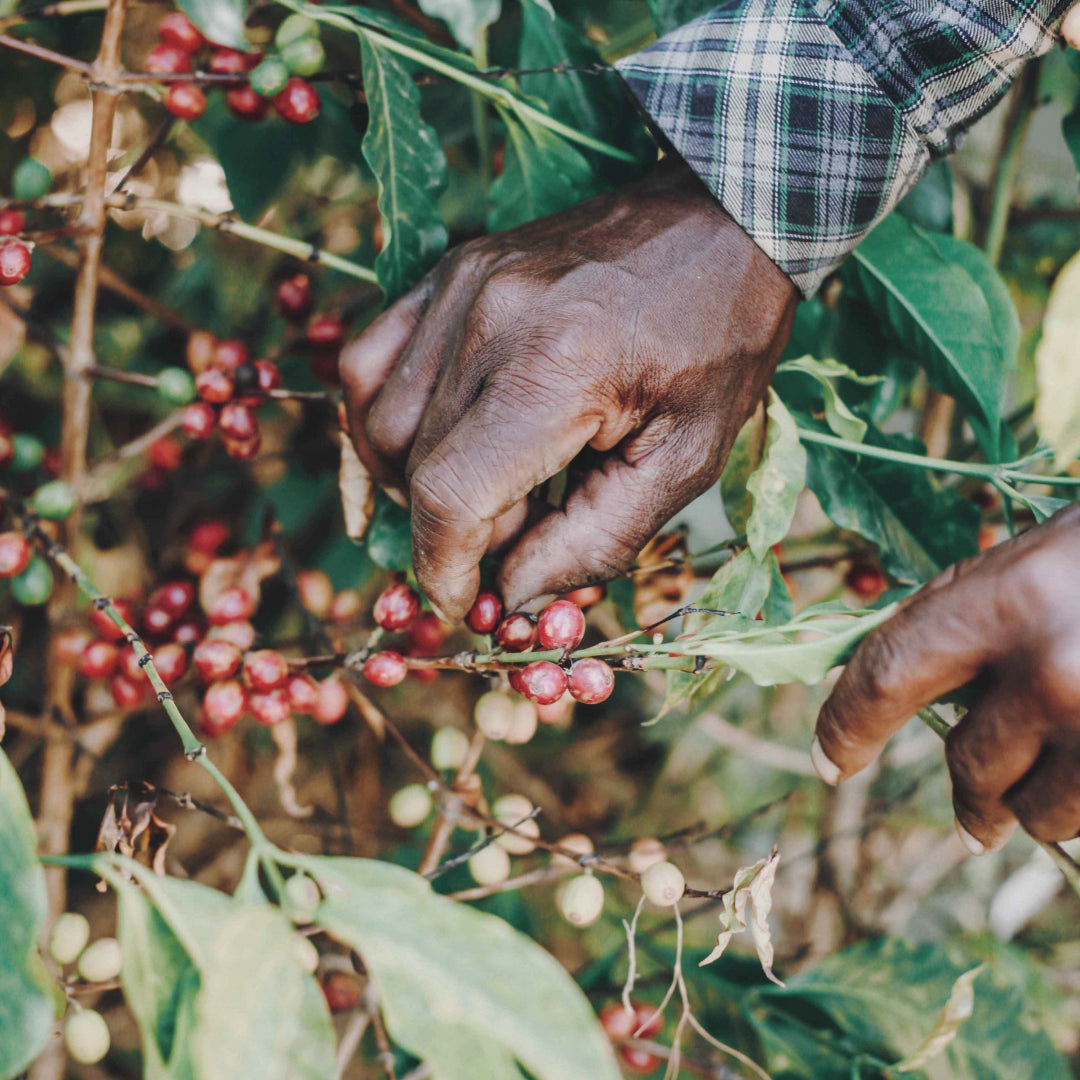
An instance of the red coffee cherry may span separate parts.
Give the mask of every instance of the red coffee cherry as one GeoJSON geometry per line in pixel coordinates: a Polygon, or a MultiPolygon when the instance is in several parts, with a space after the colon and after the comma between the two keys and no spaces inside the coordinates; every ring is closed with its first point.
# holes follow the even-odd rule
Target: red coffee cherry
{"type": "Polygon", "coordinates": [[[29,543],[21,533],[10,531],[0,534],[0,578],[9,578],[14,577],[23,572],[30,563],[32,551],[29,543]]]}
{"type": "MultiPolygon", "coordinates": [[[[209,63],[209,68],[212,73],[226,75],[231,74],[240,75],[253,69],[261,61],[261,54],[249,54],[222,47],[217,47],[212,52],[209,63]]],[[[237,85],[228,82],[228,86],[237,85]]]]}
{"type": "Polygon", "coordinates": [[[194,84],[188,83],[176,83],[171,85],[165,96],[164,102],[165,108],[178,118],[191,121],[198,118],[204,113],[207,106],[207,99],[202,90],[194,84]]]}
{"type": "Polygon", "coordinates": [[[153,650],[153,661],[158,672],[163,681],[170,687],[182,678],[188,668],[188,657],[186,649],[181,645],[174,642],[161,645],[153,650]]]}
{"type": "Polygon", "coordinates": [[[13,207],[0,209],[0,236],[10,236],[17,235],[25,231],[26,225],[25,217],[21,210],[13,207]]]}
{"type": "Polygon", "coordinates": [[[190,52],[173,44],[163,43],[155,47],[148,55],[144,65],[147,72],[160,75],[189,74],[193,68],[192,59],[190,52]]]}
{"type": "Polygon", "coordinates": [[[169,436],[165,436],[152,443],[148,451],[148,458],[155,467],[166,472],[175,471],[181,465],[183,448],[177,440],[169,436]]]}
{"type": "Polygon", "coordinates": [[[302,606],[309,612],[319,618],[324,618],[329,611],[334,599],[333,583],[325,572],[315,569],[309,569],[298,572],[296,582],[298,598],[302,606]]]}
{"type": "Polygon", "coordinates": [[[142,613],[142,626],[147,635],[152,638],[160,638],[170,631],[175,621],[174,617],[164,607],[154,606],[148,606],[142,613]]]}
{"type": "Polygon", "coordinates": [[[279,688],[265,692],[257,692],[249,694],[248,705],[255,720],[261,724],[270,727],[288,720],[291,716],[292,712],[288,696],[284,690],[279,688]]]}
{"type": "Polygon", "coordinates": [[[313,290],[309,276],[303,273],[297,273],[281,281],[276,288],[276,300],[282,315],[291,322],[298,323],[304,320],[311,312],[314,302],[313,290]]]}
{"type": "Polygon", "coordinates": [[[844,583],[859,598],[868,602],[874,601],[886,591],[888,587],[887,579],[881,570],[876,566],[864,564],[855,564],[850,568],[845,577],[844,583]]]}
{"type": "Polygon", "coordinates": [[[663,1018],[655,1008],[646,1004],[631,1001],[632,1011],[628,1012],[621,1002],[608,1003],[601,1011],[599,1016],[602,1027],[612,1040],[621,1041],[635,1037],[646,1039],[652,1038],[661,1032],[663,1027],[663,1018]]]}
{"type": "Polygon", "coordinates": [[[77,667],[82,655],[92,640],[88,631],[81,627],[70,627],[61,631],[53,637],[52,644],[53,654],[58,664],[67,667],[77,667]]]}
{"type": "Polygon", "coordinates": [[[257,606],[256,600],[246,590],[239,586],[232,586],[221,593],[214,601],[206,613],[211,624],[217,626],[238,621],[250,620],[255,613],[257,606]]]}
{"type": "Polygon", "coordinates": [[[214,627],[211,633],[212,639],[229,641],[243,652],[250,650],[254,643],[256,635],[254,627],[249,621],[237,620],[214,627]]]}
{"type": "Polygon", "coordinates": [[[520,676],[521,693],[540,704],[551,704],[558,700],[567,689],[567,677],[565,672],[555,664],[549,661],[535,661],[525,666],[520,676]]]}
{"type": "Polygon", "coordinates": [[[583,638],[585,630],[585,620],[581,610],[576,604],[567,600],[557,600],[542,610],[538,618],[537,633],[540,646],[544,649],[555,649],[570,650],[576,647],[583,638]]]}
{"type": "Polygon", "coordinates": [[[373,609],[373,616],[377,624],[384,629],[393,632],[406,630],[420,614],[420,599],[417,593],[405,583],[398,583],[385,588],[377,599],[373,609]]]}
{"type": "Polygon", "coordinates": [[[257,456],[261,447],[261,435],[257,433],[253,438],[241,440],[223,436],[223,446],[230,457],[240,460],[251,460],[257,456]]]}
{"type": "Polygon", "coordinates": [[[431,612],[425,612],[420,614],[409,630],[410,652],[418,656],[436,656],[446,640],[447,629],[438,617],[431,612]]]}
{"type": "Polygon", "coordinates": [[[284,120],[296,124],[304,124],[312,121],[318,117],[321,107],[319,95],[311,84],[301,78],[293,76],[288,81],[285,87],[273,100],[275,109],[284,120]]]}
{"type": "Polygon", "coordinates": [[[270,103],[259,95],[255,91],[248,83],[225,90],[225,96],[226,105],[230,112],[239,119],[251,122],[258,122],[264,119],[269,111],[270,103]]]}
{"type": "Polygon", "coordinates": [[[306,330],[306,338],[315,348],[330,350],[338,350],[343,345],[346,332],[346,325],[339,315],[332,313],[324,313],[314,317],[309,323],[306,330]]]}
{"type": "Polygon", "coordinates": [[[190,649],[202,641],[206,633],[206,624],[201,618],[191,617],[178,622],[173,629],[170,639],[175,643],[190,649]]]}
{"type": "Polygon", "coordinates": [[[199,678],[206,683],[216,682],[232,678],[239,669],[243,659],[241,651],[234,643],[222,639],[212,638],[201,641],[194,649],[192,659],[199,678]]]}
{"type": "Polygon", "coordinates": [[[117,669],[120,657],[120,650],[112,641],[97,640],[92,642],[87,646],[79,660],[78,667],[79,673],[85,677],[93,679],[106,678],[112,675],[117,669]]]}
{"type": "Polygon", "coordinates": [[[222,369],[211,367],[200,373],[196,378],[196,391],[204,401],[213,404],[224,404],[232,399],[234,391],[234,380],[232,374],[222,369]]]}
{"type": "Polygon", "coordinates": [[[467,625],[474,632],[480,634],[491,634],[498,626],[502,617],[503,607],[501,599],[494,593],[487,591],[481,591],[477,596],[465,619],[467,625]]]}
{"type": "Polygon", "coordinates": [[[318,687],[311,677],[303,673],[298,673],[290,676],[285,687],[293,711],[297,713],[309,714],[313,713],[317,705],[319,697],[318,687]]]}
{"type": "Polygon", "coordinates": [[[189,53],[195,53],[201,50],[206,43],[202,34],[188,18],[181,12],[171,12],[164,15],[158,23],[158,36],[162,42],[182,49],[189,53]]]}
{"type": "Polygon", "coordinates": [[[250,353],[247,347],[242,341],[235,339],[221,339],[215,345],[212,362],[213,366],[229,371],[234,371],[240,366],[251,362],[250,353]]]}
{"type": "Polygon", "coordinates": [[[509,684],[512,690],[519,694],[524,696],[525,692],[524,686],[525,686],[522,676],[523,668],[520,669],[516,668],[509,672],[507,676],[509,684]]]}
{"type": "Polygon", "coordinates": [[[189,546],[201,552],[209,554],[216,554],[221,547],[228,541],[230,529],[222,520],[211,519],[199,523],[193,527],[188,537],[189,546]]]}
{"type": "Polygon", "coordinates": [[[621,1046],[618,1050],[618,1054],[621,1059],[626,1070],[640,1075],[647,1075],[655,1072],[663,1062],[661,1058],[647,1050],[639,1047],[621,1046]]]}
{"type": "Polygon", "coordinates": [[[124,674],[114,674],[109,682],[109,691],[115,703],[119,708],[127,710],[134,709],[149,698],[151,691],[151,685],[144,679],[135,680],[124,674]]]}
{"type": "Polygon", "coordinates": [[[522,652],[530,650],[537,641],[537,623],[534,617],[520,612],[507,615],[499,625],[496,632],[496,641],[504,650],[512,652],[522,652]]]}
{"type": "Polygon", "coordinates": [[[606,700],[612,693],[615,680],[614,673],[611,667],[598,658],[586,658],[577,661],[572,665],[568,679],[568,688],[574,699],[587,704],[594,704],[606,700]]]}
{"type": "Polygon", "coordinates": [[[247,405],[235,401],[231,401],[223,406],[218,417],[218,426],[224,436],[242,442],[246,442],[255,438],[259,435],[259,423],[254,409],[247,405]]]}
{"type": "Polygon", "coordinates": [[[167,582],[152,592],[148,600],[149,605],[162,607],[177,619],[186,615],[195,602],[196,595],[194,585],[187,581],[176,580],[167,582]]]}
{"type": "Polygon", "coordinates": [[[240,683],[234,680],[215,682],[208,688],[204,696],[201,717],[201,727],[208,736],[215,737],[220,735],[235,725],[241,719],[246,707],[246,695],[240,683]]]}
{"type": "MultiPolygon", "coordinates": [[[[94,627],[102,637],[112,641],[123,639],[124,633],[112,620],[105,610],[95,608],[91,613],[91,621],[94,627]]],[[[136,620],[134,605],[129,600],[121,599],[113,600],[113,606],[124,620],[131,626],[136,620]]]]}
{"type": "Polygon", "coordinates": [[[20,283],[28,274],[31,267],[32,257],[30,248],[22,242],[17,240],[10,240],[0,245],[0,286],[10,286],[20,283]]]}
{"type": "Polygon", "coordinates": [[[374,653],[365,660],[363,670],[365,677],[375,685],[382,687],[391,687],[403,681],[408,672],[408,668],[403,657],[398,653],[390,650],[374,653]]]}
{"type": "Polygon", "coordinates": [[[184,432],[189,438],[202,440],[209,437],[214,431],[217,421],[217,415],[214,409],[204,401],[190,403],[183,408],[181,425],[184,432]]]}
{"type": "Polygon", "coordinates": [[[563,598],[584,609],[589,607],[603,599],[605,594],[605,588],[601,585],[594,585],[580,588],[566,593],[563,598]]]}
{"type": "Polygon", "coordinates": [[[347,687],[342,680],[335,678],[329,678],[319,682],[317,687],[318,699],[316,706],[312,713],[314,720],[323,725],[329,725],[337,723],[345,717],[348,708],[349,698],[347,687]]]}
{"type": "Polygon", "coordinates": [[[248,653],[243,659],[243,682],[249,690],[259,693],[266,693],[281,687],[285,684],[289,674],[289,668],[283,656],[275,650],[265,649],[248,653]]]}
{"type": "Polygon", "coordinates": [[[329,1008],[333,1012],[342,1012],[356,1008],[360,1001],[361,995],[358,978],[341,971],[331,971],[321,986],[329,1008]]]}

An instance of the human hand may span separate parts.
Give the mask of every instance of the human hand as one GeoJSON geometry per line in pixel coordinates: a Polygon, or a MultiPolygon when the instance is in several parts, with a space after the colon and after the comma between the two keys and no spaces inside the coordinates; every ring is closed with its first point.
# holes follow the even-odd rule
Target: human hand
{"type": "Polygon", "coordinates": [[[953,800],[961,838],[975,855],[1002,847],[1019,822],[1038,841],[1061,841],[1080,834],[1080,507],[1077,503],[1019,537],[954,566],[926,586],[861,643],[819,715],[813,756],[821,776],[832,784],[864,768],[877,754],[886,740],[923,706],[971,681],[972,706],[946,739],[946,755],[953,783],[953,800]]]}
{"type": "Polygon", "coordinates": [[[456,622],[466,613],[479,587],[479,560],[486,552],[506,548],[499,583],[508,609],[541,595],[613,578],[628,569],[647,540],[674,514],[717,480],[735,435],[764,392],[789,333],[798,294],[790,282],[725,213],[688,167],[664,166],[648,179],[551,217],[470,242],[449,253],[419,285],[380,316],[345,351],[341,367],[353,441],[360,456],[379,481],[412,505],[414,569],[423,591],[445,619],[456,622]],[[529,501],[532,489],[572,465],[566,498],[559,509],[529,501]]]}

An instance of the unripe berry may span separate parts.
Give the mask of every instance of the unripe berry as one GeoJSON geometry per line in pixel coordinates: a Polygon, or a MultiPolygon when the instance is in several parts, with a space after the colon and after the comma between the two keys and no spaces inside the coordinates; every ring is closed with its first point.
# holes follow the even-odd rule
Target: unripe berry
{"type": "Polygon", "coordinates": [[[27,157],[18,163],[12,173],[11,190],[13,197],[18,200],[29,200],[41,198],[49,192],[52,182],[52,176],[48,167],[37,158],[27,157]]]}
{"type": "Polygon", "coordinates": [[[196,53],[202,49],[206,43],[202,34],[188,18],[181,12],[169,12],[162,17],[158,24],[158,36],[161,41],[185,50],[190,53],[196,53]]]}
{"type": "Polygon", "coordinates": [[[492,634],[498,626],[502,617],[503,607],[501,600],[497,595],[491,592],[482,591],[478,595],[467,615],[465,620],[470,629],[477,634],[492,634]]]}
{"type": "Polygon", "coordinates": [[[464,733],[454,727],[443,727],[438,729],[432,739],[431,754],[431,763],[436,770],[457,770],[465,760],[469,747],[469,739],[464,733]]]}
{"type": "Polygon", "coordinates": [[[289,673],[288,666],[283,656],[275,650],[263,649],[246,654],[243,663],[243,680],[246,687],[253,691],[263,693],[274,690],[284,685],[289,673]]]}
{"type": "Polygon", "coordinates": [[[111,1040],[108,1027],[103,1017],[96,1011],[84,1008],[72,1013],[64,1023],[64,1041],[69,1053],[74,1060],[82,1064],[92,1065],[103,1059],[109,1050],[111,1040]]]}
{"type": "Polygon", "coordinates": [[[120,944],[115,938],[108,937],[99,939],[86,947],[79,958],[77,968],[80,977],[90,982],[106,982],[118,977],[122,969],[122,954],[120,944]]]}
{"type": "Polygon", "coordinates": [[[39,516],[51,520],[63,520],[70,516],[77,504],[77,497],[73,488],[63,480],[54,480],[43,485],[35,492],[31,502],[32,507],[39,516]]]}
{"type": "Polygon", "coordinates": [[[312,715],[316,722],[325,725],[331,725],[337,723],[343,719],[348,709],[349,699],[348,689],[341,679],[331,677],[321,681],[317,684],[318,699],[312,715]]]}
{"type": "Polygon", "coordinates": [[[117,673],[109,681],[109,690],[114,702],[120,709],[127,710],[134,709],[146,701],[150,693],[150,684],[143,679],[133,679],[122,673],[117,673]]]}
{"type": "Polygon", "coordinates": [[[403,681],[408,672],[408,668],[403,657],[397,652],[387,650],[372,654],[364,661],[363,672],[366,678],[376,686],[385,687],[391,687],[403,681]]]}
{"type": "Polygon", "coordinates": [[[26,225],[25,217],[20,209],[13,207],[0,208],[0,236],[10,236],[17,235],[25,231],[26,225]]]}
{"type": "Polygon", "coordinates": [[[347,327],[339,314],[329,312],[316,315],[309,323],[306,330],[306,337],[310,344],[319,349],[332,350],[338,350],[343,345],[347,327]]]}
{"type": "Polygon", "coordinates": [[[433,800],[430,792],[424,784],[414,783],[401,788],[391,798],[389,804],[389,815],[394,824],[401,828],[413,828],[421,824],[429,815],[433,807],[433,800]]]}
{"type": "Polygon", "coordinates": [[[201,725],[206,734],[212,737],[219,736],[235,725],[241,719],[246,707],[246,695],[240,683],[233,680],[212,683],[204,695],[201,719],[201,725]]]}
{"type": "Polygon", "coordinates": [[[285,687],[293,712],[304,714],[312,714],[318,702],[319,694],[317,685],[311,677],[303,673],[297,673],[290,676],[285,687]]]}
{"type": "Polygon", "coordinates": [[[585,633],[585,620],[581,610],[577,605],[567,600],[557,600],[542,610],[538,618],[537,633],[540,646],[544,649],[572,650],[577,647],[585,633]]]}
{"type": "MultiPolygon", "coordinates": [[[[581,856],[591,856],[596,852],[593,843],[589,837],[583,834],[570,834],[558,840],[558,846],[581,856]]],[[[556,867],[577,867],[581,865],[577,860],[565,855],[556,852],[551,855],[551,866],[556,867]]]]}
{"type": "Polygon", "coordinates": [[[297,273],[281,281],[277,286],[276,298],[279,309],[285,318],[293,322],[303,321],[311,312],[314,302],[313,292],[309,275],[302,273],[297,273]]]}
{"type": "Polygon", "coordinates": [[[222,625],[236,621],[250,620],[257,608],[257,602],[246,590],[239,586],[233,586],[224,590],[212,603],[206,613],[211,625],[222,625]]]}
{"type": "Polygon", "coordinates": [[[559,700],[567,688],[567,677],[565,672],[555,664],[549,661],[534,661],[526,666],[521,673],[521,693],[540,704],[551,704],[559,700]]]}
{"type": "Polygon", "coordinates": [[[197,85],[189,83],[173,83],[165,95],[164,104],[167,110],[180,119],[190,121],[198,118],[204,113],[207,106],[207,99],[203,92],[197,85]]]}
{"type": "Polygon", "coordinates": [[[321,107],[319,95],[311,85],[301,78],[292,75],[288,80],[284,89],[273,99],[275,109],[284,120],[296,124],[303,124],[313,121],[318,117],[321,107]]]}
{"type": "Polygon", "coordinates": [[[109,641],[97,640],[87,646],[79,660],[78,669],[79,673],[86,678],[97,679],[110,677],[116,670],[121,656],[117,645],[109,641]]]}
{"type": "Polygon", "coordinates": [[[678,867],[666,860],[652,864],[642,875],[641,883],[644,894],[656,906],[673,906],[685,893],[685,879],[678,867]]]}
{"type": "Polygon", "coordinates": [[[351,622],[358,618],[362,609],[362,600],[358,591],[354,589],[346,589],[335,596],[329,612],[329,619],[335,623],[346,623],[351,622]]]}
{"type": "Polygon", "coordinates": [[[281,688],[263,692],[251,692],[248,697],[248,706],[255,720],[264,726],[271,727],[288,720],[292,714],[291,706],[286,692],[281,688]]]}
{"type": "Polygon", "coordinates": [[[510,745],[523,745],[529,742],[535,736],[538,726],[538,708],[535,703],[527,699],[515,701],[512,721],[509,729],[504,737],[504,741],[510,745]]]}
{"type": "Polygon", "coordinates": [[[297,591],[300,602],[305,609],[318,618],[326,618],[334,599],[333,585],[328,575],[320,570],[304,570],[297,574],[297,591]]]}
{"type": "Polygon", "coordinates": [[[197,375],[195,385],[199,397],[211,404],[224,404],[232,399],[234,391],[234,380],[230,372],[217,368],[208,368],[197,375]]]}
{"type": "Polygon", "coordinates": [[[498,626],[496,633],[496,641],[505,651],[518,652],[529,651],[535,645],[537,638],[537,624],[534,618],[524,613],[513,613],[504,618],[498,626]]]}
{"type": "Polygon", "coordinates": [[[255,411],[249,406],[233,400],[224,405],[218,417],[218,426],[224,436],[228,438],[244,442],[255,438],[259,433],[259,424],[255,411]]]}
{"type": "Polygon", "coordinates": [[[53,575],[49,566],[41,557],[33,556],[29,564],[22,572],[11,579],[11,593],[16,602],[23,606],[38,606],[46,603],[51,595],[53,587],[53,575]]]}
{"type": "Polygon", "coordinates": [[[501,797],[492,806],[492,816],[504,826],[514,828],[515,832],[505,832],[495,842],[511,855],[527,855],[536,849],[533,840],[540,836],[539,826],[535,819],[529,817],[535,808],[525,796],[513,794],[501,797]]]}
{"type": "Polygon", "coordinates": [[[186,371],[177,367],[170,367],[162,370],[157,377],[157,391],[164,400],[175,405],[185,405],[192,401],[195,396],[195,385],[192,376],[186,371]]]}
{"type": "Polygon", "coordinates": [[[652,866],[665,860],[667,854],[666,847],[658,838],[644,837],[634,841],[630,849],[628,859],[630,868],[634,873],[643,874],[652,866]]]}
{"type": "Polygon", "coordinates": [[[279,58],[274,55],[265,60],[251,73],[250,84],[253,91],[264,100],[274,98],[286,88],[291,74],[286,64],[279,58]]]}
{"type": "Polygon", "coordinates": [[[418,594],[406,584],[398,583],[385,588],[377,599],[373,609],[373,616],[377,624],[384,629],[393,632],[406,630],[420,614],[420,600],[418,594]]]}
{"type": "Polygon", "coordinates": [[[314,37],[302,37],[286,45],[281,51],[281,58],[291,74],[303,77],[311,76],[321,71],[325,61],[325,51],[320,41],[314,37]]]}
{"type": "Polygon", "coordinates": [[[319,952],[308,936],[301,934],[294,934],[291,940],[297,959],[304,971],[310,974],[314,974],[318,967],[319,961],[319,952]]]}
{"type": "Polygon", "coordinates": [[[275,47],[280,50],[284,48],[291,43],[302,38],[318,36],[319,30],[319,24],[309,17],[298,13],[293,13],[286,17],[277,29],[274,40],[275,47]]]}
{"type": "Polygon", "coordinates": [[[269,102],[258,94],[251,85],[246,84],[227,89],[224,96],[227,107],[231,113],[239,119],[250,122],[258,122],[265,118],[269,110],[269,102]]]}
{"type": "Polygon", "coordinates": [[[467,864],[471,875],[477,884],[483,886],[492,886],[505,881],[510,875],[511,870],[510,857],[506,850],[496,844],[490,844],[470,857],[467,864]]]}
{"type": "Polygon", "coordinates": [[[300,923],[311,923],[321,900],[321,893],[315,881],[305,873],[299,872],[290,877],[285,883],[283,898],[283,906],[291,919],[300,923]]]}
{"type": "Polygon", "coordinates": [[[48,950],[53,959],[59,964],[64,965],[74,963],[88,943],[90,932],[90,924],[85,916],[76,912],[64,912],[57,919],[49,933],[48,950]]]}
{"type": "Polygon", "coordinates": [[[576,927],[583,928],[595,923],[602,913],[604,901],[604,889],[599,880],[591,874],[584,874],[566,881],[559,894],[558,905],[560,912],[566,920],[576,927]]]}
{"type": "Polygon", "coordinates": [[[207,331],[198,330],[189,334],[186,347],[186,363],[191,372],[196,376],[207,369],[211,365],[216,344],[216,339],[214,335],[207,331]]]}
{"type": "Polygon", "coordinates": [[[536,709],[539,722],[548,725],[554,726],[561,730],[568,728],[571,722],[574,703],[574,699],[569,693],[565,693],[561,698],[551,704],[537,704],[536,709]]]}
{"type": "Polygon", "coordinates": [[[29,434],[21,433],[14,435],[11,440],[13,452],[10,466],[17,471],[30,471],[37,468],[43,461],[45,456],[45,448],[41,440],[29,434]]]}
{"type": "Polygon", "coordinates": [[[188,664],[187,650],[180,644],[173,642],[163,644],[155,648],[153,655],[153,661],[161,679],[170,687],[180,680],[186,672],[188,664]]]}
{"type": "Polygon", "coordinates": [[[193,68],[190,52],[172,44],[163,43],[155,47],[148,55],[144,65],[147,72],[160,75],[189,74],[193,68]]]}
{"type": "Polygon", "coordinates": [[[11,578],[23,572],[29,564],[32,556],[32,552],[29,542],[21,533],[10,531],[0,534],[0,578],[11,578]]]}
{"type": "Polygon", "coordinates": [[[503,740],[513,727],[515,705],[514,700],[500,690],[493,690],[485,693],[478,699],[474,708],[474,720],[479,730],[490,739],[503,740]]]}
{"type": "Polygon", "coordinates": [[[230,642],[217,639],[208,639],[199,643],[194,650],[192,657],[198,677],[204,682],[209,683],[231,678],[239,670],[242,660],[241,650],[230,642]]]}
{"type": "Polygon", "coordinates": [[[597,658],[584,658],[573,663],[568,678],[568,689],[575,699],[586,704],[595,704],[606,700],[612,693],[615,681],[614,671],[608,664],[597,658]]]}

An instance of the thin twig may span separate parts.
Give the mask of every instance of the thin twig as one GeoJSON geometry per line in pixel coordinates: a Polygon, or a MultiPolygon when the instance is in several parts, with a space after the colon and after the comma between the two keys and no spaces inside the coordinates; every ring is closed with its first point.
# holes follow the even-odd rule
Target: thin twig
{"type": "Polygon", "coordinates": [[[44,47],[4,34],[0,34],[0,47],[4,47],[59,66],[78,72],[83,75],[89,77],[93,67],[88,63],[44,47]]]}

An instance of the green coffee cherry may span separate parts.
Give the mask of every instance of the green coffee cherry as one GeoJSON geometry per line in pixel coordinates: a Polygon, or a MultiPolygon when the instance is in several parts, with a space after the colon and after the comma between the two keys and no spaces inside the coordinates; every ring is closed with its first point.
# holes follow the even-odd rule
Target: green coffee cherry
{"type": "Polygon", "coordinates": [[[36,491],[31,501],[32,508],[41,517],[51,520],[63,520],[71,515],[77,504],[77,497],[73,489],[65,481],[57,480],[46,483],[36,491]]]}
{"type": "Polygon", "coordinates": [[[271,56],[264,60],[252,71],[249,79],[251,87],[262,97],[267,98],[274,97],[284,89],[290,76],[290,70],[283,61],[276,57],[271,56]]]}
{"type": "Polygon", "coordinates": [[[296,873],[285,882],[283,906],[290,918],[299,923],[311,923],[321,900],[321,893],[315,881],[305,873],[296,873]]]}
{"type": "Polygon", "coordinates": [[[292,74],[301,77],[309,77],[320,71],[325,63],[325,51],[317,38],[309,37],[304,37],[290,43],[281,50],[281,59],[292,74]]]}
{"type": "Polygon", "coordinates": [[[11,185],[13,198],[21,200],[41,198],[49,192],[52,182],[51,172],[45,164],[35,158],[26,157],[13,170],[11,185]]]}
{"type": "Polygon", "coordinates": [[[509,878],[511,866],[509,854],[501,847],[491,844],[473,855],[468,861],[468,866],[471,876],[478,885],[487,886],[498,884],[509,878]]]}
{"type": "Polygon", "coordinates": [[[11,467],[17,471],[27,471],[37,468],[41,463],[44,457],[45,449],[44,444],[34,436],[20,433],[13,436],[12,440],[13,456],[11,460],[11,467]]]}
{"type": "Polygon", "coordinates": [[[399,790],[391,797],[389,805],[389,814],[393,823],[402,828],[412,828],[421,824],[431,812],[433,805],[431,793],[424,784],[415,783],[406,786],[399,790]]]}
{"type": "Polygon", "coordinates": [[[77,969],[80,976],[90,982],[107,982],[118,977],[122,969],[122,954],[119,942],[115,938],[108,937],[99,939],[86,947],[79,958],[77,969]]]}
{"type": "Polygon", "coordinates": [[[177,406],[187,404],[195,399],[195,385],[192,376],[186,371],[177,367],[169,367],[160,372],[157,379],[157,388],[159,395],[166,401],[177,406]]]}
{"type": "Polygon", "coordinates": [[[306,37],[316,37],[319,32],[319,24],[314,20],[297,12],[287,17],[280,25],[275,35],[275,45],[280,51],[293,42],[306,37]]]}
{"type": "Polygon", "coordinates": [[[561,913],[572,925],[582,928],[590,925],[598,919],[602,911],[604,902],[604,889],[599,880],[589,873],[569,880],[559,894],[558,905],[561,913]]]}
{"type": "Polygon", "coordinates": [[[42,558],[35,556],[27,567],[22,573],[11,579],[11,593],[16,602],[22,606],[38,606],[47,602],[53,590],[53,576],[50,567],[42,558]]]}
{"type": "Polygon", "coordinates": [[[298,961],[304,970],[310,974],[316,971],[319,961],[319,954],[317,949],[308,937],[295,933],[292,938],[292,945],[298,961]]]}
{"type": "Polygon", "coordinates": [[[672,862],[662,861],[652,865],[642,874],[641,883],[644,894],[656,906],[673,906],[685,893],[685,878],[681,871],[672,862]]]}
{"type": "Polygon", "coordinates": [[[81,1064],[93,1064],[103,1059],[108,1051],[111,1041],[108,1026],[100,1013],[89,1009],[82,1009],[71,1014],[64,1025],[64,1040],[71,1057],[81,1064]]]}
{"type": "Polygon", "coordinates": [[[432,740],[431,755],[432,766],[439,770],[457,770],[464,761],[468,751],[469,741],[468,737],[458,729],[450,727],[444,727],[437,730],[432,740]]]}
{"type": "Polygon", "coordinates": [[[499,690],[485,692],[477,701],[474,710],[474,719],[481,732],[489,738],[497,740],[504,739],[513,727],[515,719],[515,702],[510,696],[499,690]]]}
{"type": "Polygon", "coordinates": [[[57,919],[50,932],[48,950],[53,959],[59,964],[64,965],[74,962],[82,952],[88,942],[90,933],[90,924],[85,916],[76,912],[64,912],[57,919]]]}

